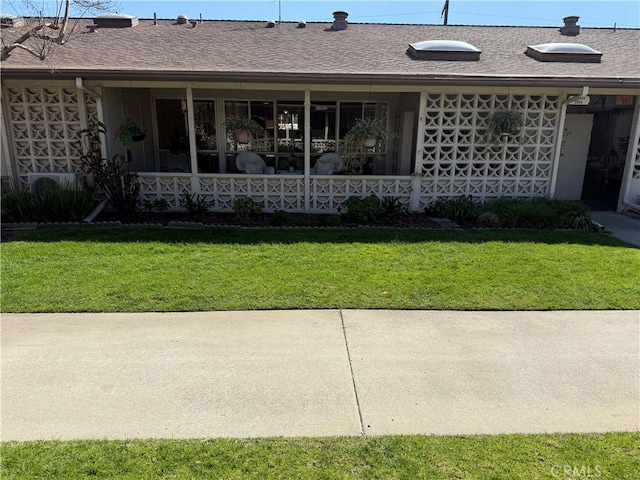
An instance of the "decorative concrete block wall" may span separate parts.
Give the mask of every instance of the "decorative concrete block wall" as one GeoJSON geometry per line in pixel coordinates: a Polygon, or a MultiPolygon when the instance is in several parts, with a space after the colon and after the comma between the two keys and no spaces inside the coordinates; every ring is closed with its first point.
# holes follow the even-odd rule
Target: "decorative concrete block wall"
{"type": "Polygon", "coordinates": [[[555,142],[560,110],[560,100],[559,96],[539,95],[508,95],[448,93],[428,93],[423,114],[425,119],[423,135],[424,147],[417,159],[417,169],[422,175],[420,202],[421,209],[438,198],[468,195],[483,199],[505,195],[512,196],[543,196],[549,194],[555,142]],[[488,118],[492,112],[500,109],[516,109],[523,113],[525,124],[521,135],[493,145],[484,138],[488,118]]]}

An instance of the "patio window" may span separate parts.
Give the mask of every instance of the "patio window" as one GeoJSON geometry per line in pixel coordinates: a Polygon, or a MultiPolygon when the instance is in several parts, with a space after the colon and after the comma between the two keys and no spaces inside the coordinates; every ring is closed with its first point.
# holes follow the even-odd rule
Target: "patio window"
{"type": "Polygon", "coordinates": [[[186,100],[175,98],[168,99],[164,98],[156,98],[155,103],[156,122],[158,133],[158,160],[160,165],[160,171],[183,173],[190,172],[189,147],[188,134],[187,111],[186,100]]]}
{"type": "Polygon", "coordinates": [[[234,152],[247,151],[252,151],[262,156],[268,166],[275,166],[276,158],[274,140],[274,135],[276,124],[274,117],[274,102],[261,100],[226,100],[224,104],[225,117],[236,116],[249,117],[261,126],[266,132],[264,137],[260,138],[253,138],[247,143],[239,143],[234,139],[233,132],[225,131],[226,139],[226,150],[231,155],[227,155],[227,161],[228,171],[232,172],[236,171],[234,152]]]}
{"type": "Polygon", "coordinates": [[[194,99],[194,130],[196,139],[196,143],[198,163],[198,169],[200,173],[219,173],[219,158],[217,145],[216,132],[215,104],[214,100],[194,99]]]}

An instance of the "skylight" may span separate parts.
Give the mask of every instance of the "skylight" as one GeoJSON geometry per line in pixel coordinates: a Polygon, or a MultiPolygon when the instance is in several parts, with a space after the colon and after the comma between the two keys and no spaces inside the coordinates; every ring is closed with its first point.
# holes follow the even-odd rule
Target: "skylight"
{"type": "Polygon", "coordinates": [[[602,55],[602,53],[586,45],[577,43],[548,43],[528,47],[526,51],[526,55],[542,62],[559,62],[582,63],[600,63],[602,55]]]}
{"type": "Polygon", "coordinates": [[[138,18],[134,16],[130,15],[122,14],[105,14],[94,19],[94,24],[100,28],[125,28],[134,26],[138,24],[138,18]]]}
{"type": "Polygon", "coordinates": [[[429,40],[410,44],[407,52],[412,58],[420,60],[469,61],[478,61],[480,56],[481,51],[476,47],[466,42],[451,40],[429,40]]]}

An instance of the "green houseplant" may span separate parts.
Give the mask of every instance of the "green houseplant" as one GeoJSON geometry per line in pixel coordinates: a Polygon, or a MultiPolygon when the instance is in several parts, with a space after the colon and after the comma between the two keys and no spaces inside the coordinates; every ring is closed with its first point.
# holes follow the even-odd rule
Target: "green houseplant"
{"type": "Polygon", "coordinates": [[[224,120],[224,125],[227,135],[231,134],[237,143],[248,143],[253,138],[265,137],[266,133],[263,127],[254,120],[247,116],[235,115],[231,115],[224,120]]]}
{"type": "Polygon", "coordinates": [[[389,141],[393,136],[381,119],[373,118],[362,118],[356,120],[356,122],[347,133],[344,138],[344,165],[343,172],[347,174],[362,174],[369,165],[367,155],[373,151],[377,151],[389,141]]]}
{"type": "Polygon", "coordinates": [[[124,118],[114,132],[114,137],[124,144],[131,141],[138,142],[144,140],[145,134],[132,119],[128,118],[124,118]]]}
{"type": "Polygon", "coordinates": [[[521,111],[510,109],[495,110],[487,119],[487,128],[485,136],[489,141],[494,142],[498,139],[507,136],[518,136],[524,125],[524,118],[521,111]]]}

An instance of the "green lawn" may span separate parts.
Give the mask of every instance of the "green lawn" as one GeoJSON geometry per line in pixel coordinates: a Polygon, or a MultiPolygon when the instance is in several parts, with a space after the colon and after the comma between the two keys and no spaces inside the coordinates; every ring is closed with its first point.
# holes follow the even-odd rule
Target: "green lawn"
{"type": "Polygon", "coordinates": [[[636,479],[640,468],[640,433],[608,433],[598,434],[515,435],[477,436],[412,436],[268,439],[156,440],[43,442],[9,443],[2,444],[2,479],[8,479],[186,479],[436,479],[502,479],[507,480],[589,478],[624,480],[636,479]]]}
{"type": "Polygon", "coordinates": [[[640,309],[640,250],[604,235],[565,231],[492,230],[405,230],[231,229],[185,230],[142,228],[80,228],[42,229],[20,233],[13,242],[2,244],[2,312],[132,311],[179,311],[317,308],[507,310],[570,309],[640,309]]]}

